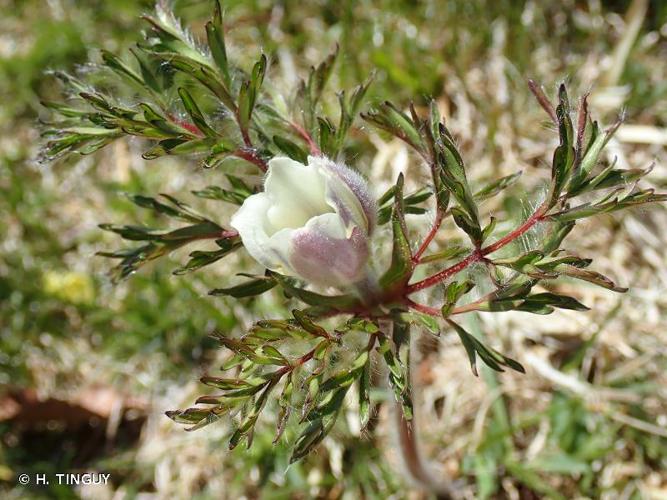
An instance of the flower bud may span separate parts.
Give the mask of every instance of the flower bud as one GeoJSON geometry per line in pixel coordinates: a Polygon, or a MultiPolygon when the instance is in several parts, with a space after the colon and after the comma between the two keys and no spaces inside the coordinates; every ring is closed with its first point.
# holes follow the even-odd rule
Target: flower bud
{"type": "Polygon", "coordinates": [[[231,226],[237,230],[248,253],[265,267],[285,275],[301,278],[315,285],[343,287],[351,285],[363,278],[369,254],[369,238],[375,226],[377,207],[366,182],[359,174],[345,166],[323,157],[310,156],[306,165],[285,157],[276,157],[269,161],[263,191],[247,198],[231,220],[231,226]]]}

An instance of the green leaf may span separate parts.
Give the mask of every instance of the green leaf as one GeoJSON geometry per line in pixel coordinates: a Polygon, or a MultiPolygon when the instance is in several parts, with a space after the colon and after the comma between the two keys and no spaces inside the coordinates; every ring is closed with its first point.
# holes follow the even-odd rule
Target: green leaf
{"type": "Polygon", "coordinates": [[[253,191],[241,178],[228,174],[226,176],[231,185],[232,190],[224,189],[218,186],[207,186],[205,189],[197,191],[192,191],[193,195],[203,198],[217,200],[235,204],[238,205],[242,205],[246,198],[254,193],[253,191]]]}
{"type": "MultiPolygon", "coordinates": [[[[419,214],[423,214],[427,212],[426,209],[414,206],[429,199],[434,194],[429,189],[424,188],[403,198],[403,209],[404,213],[419,214]]],[[[390,221],[393,208],[393,204],[388,203],[389,199],[394,196],[396,191],[395,186],[394,186],[387,192],[391,192],[390,198],[386,200],[386,192],[380,200],[382,202],[378,211],[378,224],[383,225],[390,221]]]]}
{"type": "Polygon", "coordinates": [[[465,211],[457,207],[451,208],[451,213],[454,221],[458,227],[468,234],[475,245],[480,245],[484,240],[483,232],[478,221],[472,220],[465,211]]]}
{"type": "Polygon", "coordinates": [[[409,280],[412,274],[414,267],[409,241],[407,237],[407,229],[405,224],[403,200],[403,189],[404,179],[402,174],[400,174],[397,181],[394,195],[395,199],[392,214],[391,221],[393,236],[392,260],[389,268],[380,279],[380,284],[383,289],[387,289],[399,287],[405,285],[409,280]]]}
{"type": "Polygon", "coordinates": [[[378,109],[365,114],[361,114],[362,118],[377,127],[384,130],[401,139],[418,151],[423,151],[423,146],[420,134],[412,119],[398,109],[389,101],[385,101],[378,109]]]}
{"type": "Polygon", "coordinates": [[[232,435],[229,442],[229,448],[230,450],[235,448],[244,436],[247,440],[247,446],[250,447],[251,443],[251,439],[250,437],[258,418],[266,403],[269,395],[279,380],[278,376],[270,381],[255,402],[250,411],[241,422],[236,430],[232,435]]]}
{"type": "Polygon", "coordinates": [[[559,103],[556,109],[556,115],[558,122],[560,143],[554,153],[552,165],[552,182],[550,190],[550,205],[553,206],[559,198],[563,189],[570,180],[576,156],[574,132],[573,125],[570,116],[570,107],[565,85],[561,84],[559,88],[559,103]]]}
{"type": "Polygon", "coordinates": [[[360,426],[361,430],[365,430],[369,422],[371,414],[370,394],[371,376],[371,359],[369,355],[363,367],[361,374],[358,379],[358,394],[360,426]]]}
{"type": "Polygon", "coordinates": [[[214,138],[218,136],[217,132],[207,123],[201,111],[192,96],[186,88],[180,86],[178,93],[182,101],[183,105],[196,127],[204,134],[209,137],[214,138]]]}
{"type": "Polygon", "coordinates": [[[324,328],[317,324],[306,314],[304,312],[297,309],[293,309],[292,313],[297,323],[306,331],[312,335],[317,337],[321,337],[327,339],[332,339],[328,332],[324,328]]]}
{"type": "MultiPolygon", "coordinates": [[[[303,123],[307,131],[314,132],[315,126],[315,113],[324,88],[329,79],[339,51],[337,45],[335,51],[330,55],[316,67],[311,67],[308,77],[306,81],[301,81],[297,93],[297,103],[303,116],[303,123]]],[[[325,142],[320,141],[320,149],[327,151],[324,146],[326,144],[333,146],[333,132],[325,142]]]]}
{"type": "MultiPolygon", "coordinates": [[[[409,382],[409,376],[407,364],[407,359],[403,363],[393,350],[391,341],[383,333],[377,335],[379,343],[378,352],[382,355],[389,370],[389,380],[397,402],[401,404],[404,417],[407,420],[411,420],[413,416],[413,407],[411,397],[409,382]]],[[[409,357],[409,352],[406,352],[406,358],[409,357]]]]}
{"type": "Polygon", "coordinates": [[[522,173],[521,171],[515,173],[493,181],[479,189],[474,195],[474,199],[477,201],[482,201],[491,198],[517,182],[522,173]]]}
{"type": "Polygon", "coordinates": [[[120,75],[139,85],[140,87],[144,87],[145,83],[141,76],[128,66],[115,55],[107,50],[102,50],[101,53],[104,64],[120,75]]]}
{"type": "Polygon", "coordinates": [[[567,222],[600,214],[612,212],[643,204],[667,201],[667,194],[656,194],[653,189],[647,189],[643,190],[637,190],[630,193],[621,198],[615,197],[612,199],[608,200],[609,196],[614,196],[614,193],[602,200],[594,204],[587,203],[549,215],[549,219],[559,222],[567,222]]]}
{"type": "Polygon", "coordinates": [[[292,378],[293,372],[290,372],[288,375],[279,399],[279,404],[280,410],[278,416],[278,422],[276,428],[276,434],[273,440],[273,444],[275,444],[279,441],[283,434],[292,411],[292,403],[293,385],[292,378]]]}
{"type": "Polygon", "coordinates": [[[224,85],[220,83],[218,76],[213,70],[205,66],[193,59],[179,54],[170,54],[165,63],[170,65],[174,69],[191,76],[197,80],[214,94],[226,108],[235,113],[237,108],[234,100],[229,91],[224,85]]]}
{"type": "Polygon", "coordinates": [[[259,61],[254,65],[250,79],[243,82],[239,95],[238,115],[240,128],[247,131],[249,127],[253,111],[256,103],[257,97],[265,75],[267,63],[266,55],[262,54],[259,61]]]}
{"type": "Polygon", "coordinates": [[[511,296],[506,296],[492,299],[480,306],[478,310],[487,311],[504,311],[515,310],[529,312],[536,314],[549,314],[553,312],[554,308],[568,309],[582,311],[590,309],[572,297],[547,292],[530,295],[525,295],[522,289],[518,294],[511,296]]]}
{"type": "Polygon", "coordinates": [[[617,286],[612,280],[597,272],[582,269],[569,265],[563,265],[556,268],[557,272],[570,277],[586,281],[613,291],[623,293],[627,291],[627,288],[617,286]]]}
{"type": "Polygon", "coordinates": [[[208,376],[204,376],[199,379],[203,384],[223,390],[230,390],[247,389],[255,386],[251,384],[246,381],[239,379],[222,378],[218,377],[208,376]]]}
{"type": "Polygon", "coordinates": [[[470,253],[470,249],[462,246],[456,245],[452,245],[436,253],[423,256],[420,260],[420,264],[424,264],[444,260],[450,260],[455,259],[461,257],[470,253]]]}
{"type": "Polygon", "coordinates": [[[273,288],[278,284],[275,280],[268,277],[259,277],[257,278],[232,287],[214,289],[209,291],[209,295],[217,296],[224,295],[230,296],[236,298],[245,298],[260,295],[273,288]]]}
{"type": "Polygon", "coordinates": [[[308,152],[303,149],[295,143],[283,137],[276,135],[273,136],[273,141],[279,149],[289,157],[303,164],[307,163],[308,152]]]}
{"type": "MultiPolygon", "coordinates": [[[[340,411],[334,411],[322,418],[312,421],[296,440],[290,459],[290,463],[294,463],[301,459],[310,453],[310,451],[316,447],[332,429],[340,411]]],[[[341,403],[346,391],[342,390],[337,394],[336,401],[341,403]]],[[[341,409],[339,404],[338,410],[341,409]]]]}
{"type": "Polygon", "coordinates": [[[240,241],[227,239],[229,240],[222,240],[224,243],[219,250],[209,251],[194,251],[189,254],[190,260],[183,266],[173,271],[173,274],[180,275],[195,271],[213,263],[216,262],[241,246],[240,241]]]}
{"type": "Polygon", "coordinates": [[[437,180],[442,183],[442,189],[446,188],[454,197],[458,203],[458,207],[453,208],[451,212],[457,225],[467,233],[476,246],[481,245],[482,233],[479,221],[478,210],[470,187],[468,183],[463,160],[448,130],[441,124],[439,137],[434,141],[434,174],[437,180]]]}
{"type": "Polygon", "coordinates": [[[138,51],[131,48],[130,51],[137,61],[139,65],[141,76],[144,83],[154,92],[153,96],[162,91],[162,87],[158,81],[158,79],[153,71],[149,66],[144,57],[140,55],[138,51]]]}
{"type": "Polygon", "coordinates": [[[322,306],[333,309],[342,310],[349,310],[359,305],[359,299],[350,294],[333,296],[323,295],[303,289],[295,285],[293,280],[272,271],[268,271],[267,275],[275,279],[288,295],[296,298],[309,305],[316,306],[322,306]]]}
{"type": "Polygon", "coordinates": [[[474,286],[474,282],[467,280],[462,282],[454,281],[448,284],[445,293],[445,302],[441,309],[442,316],[446,318],[455,306],[459,299],[469,292],[474,286]]]}
{"type": "Polygon", "coordinates": [[[485,364],[494,370],[501,372],[505,370],[501,366],[505,366],[525,374],[525,370],[521,364],[514,360],[488,347],[452,320],[445,319],[456,331],[468,355],[472,370],[475,376],[478,376],[477,363],[477,356],[479,356],[485,364]]]}
{"type": "Polygon", "coordinates": [[[213,21],[209,21],[206,25],[207,42],[211,52],[211,55],[223,78],[227,88],[231,88],[231,78],[224,37],[224,30],[222,22],[222,13],[219,18],[216,14],[213,21]]]}
{"type": "Polygon", "coordinates": [[[363,83],[357,86],[352,92],[350,97],[347,99],[345,91],[341,91],[338,95],[340,110],[339,126],[335,132],[335,138],[331,144],[323,144],[322,147],[323,152],[331,157],[336,157],[344,145],[348,132],[352,125],[367,91],[375,75],[371,73],[371,76],[363,83]]]}

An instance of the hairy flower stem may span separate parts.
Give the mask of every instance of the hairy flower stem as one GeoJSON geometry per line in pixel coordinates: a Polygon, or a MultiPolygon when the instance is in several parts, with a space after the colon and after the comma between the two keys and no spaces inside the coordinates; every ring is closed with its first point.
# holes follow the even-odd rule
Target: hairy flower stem
{"type": "Polygon", "coordinates": [[[263,172],[267,172],[268,167],[266,161],[260,157],[254,149],[245,147],[247,148],[240,148],[233,152],[232,155],[247,161],[254,164],[263,172]]]}
{"type": "MultiPolygon", "coordinates": [[[[438,500],[448,500],[457,498],[453,489],[446,479],[436,479],[424,461],[417,433],[416,416],[414,412],[411,421],[405,418],[401,404],[396,401],[394,405],[396,420],[397,439],[403,464],[413,481],[426,491],[435,495],[438,500]]],[[[393,322],[385,320],[380,323],[380,329],[392,338],[393,322]]],[[[412,386],[411,369],[407,368],[407,391],[413,392],[412,386]]],[[[414,342],[414,336],[410,336],[404,341],[409,342],[414,342]]],[[[410,365],[411,359],[405,360],[410,365]]],[[[397,350],[401,347],[396,345],[397,350]]],[[[413,351],[409,348],[408,352],[413,351]]]]}
{"type": "Polygon", "coordinates": [[[291,122],[290,125],[297,134],[308,144],[310,153],[317,156],[321,155],[322,153],[319,147],[316,142],[313,138],[302,126],[295,122],[291,122]]]}
{"type": "Polygon", "coordinates": [[[435,219],[432,227],[417,251],[412,258],[414,265],[419,264],[421,257],[435,237],[441,225],[445,215],[442,211],[438,209],[436,213],[435,219]]]}
{"type": "Polygon", "coordinates": [[[434,286],[444,281],[451,276],[463,270],[472,264],[483,260],[485,256],[494,252],[512,242],[527,232],[537,224],[545,219],[545,214],[548,209],[546,201],[520,226],[499,240],[487,247],[476,249],[463,260],[431,276],[411,285],[406,288],[406,295],[434,286]]]}

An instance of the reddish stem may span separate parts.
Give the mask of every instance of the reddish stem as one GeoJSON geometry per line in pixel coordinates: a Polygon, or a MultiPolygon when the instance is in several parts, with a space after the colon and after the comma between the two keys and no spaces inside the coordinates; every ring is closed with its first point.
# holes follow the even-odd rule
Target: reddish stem
{"type": "Polygon", "coordinates": [[[547,113],[550,117],[553,123],[558,127],[558,121],[555,110],[552,104],[545,94],[541,86],[531,79],[528,79],[528,85],[530,90],[534,95],[538,102],[547,113]]]}
{"type": "Polygon", "coordinates": [[[435,218],[434,223],[430,231],[427,235],[419,248],[415,254],[413,255],[412,260],[415,265],[420,262],[421,257],[435,237],[443,221],[444,215],[441,210],[437,210],[435,218]]]}
{"type": "Polygon", "coordinates": [[[182,128],[186,130],[196,136],[202,138],[205,136],[195,125],[187,121],[180,119],[172,114],[169,114],[169,118],[173,123],[182,128]]]}
{"type": "MultiPolygon", "coordinates": [[[[492,294],[489,294],[476,301],[454,308],[449,311],[448,316],[456,315],[477,310],[480,306],[486,302],[492,294]]],[[[429,306],[415,302],[410,299],[406,299],[406,305],[407,305],[416,311],[435,317],[442,317],[442,313],[441,309],[429,306]]]]}
{"type": "Polygon", "coordinates": [[[496,242],[484,248],[475,250],[461,261],[431,276],[411,285],[406,288],[406,295],[425,289],[438,284],[444,281],[451,276],[461,271],[476,262],[483,260],[486,255],[493,253],[524,234],[528,231],[536,224],[544,219],[544,215],[547,209],[546,203],[541,206],[520,226],[496,242]]]}
{"type": "Polygon", "coordinates": [[[437,317],[441,316],[441,310],[433,307],[418,303],[408,298],[405,303],[411,308],[417,311],[428,315],[437,317]]]}
{"type": "Polygon", "coordinates": [[[321,155],[322,153],[320,149],[312,137],[305,129],[295,122],[291,122],[290,125],[308,145],[311,155],[321,155]]]}
{"type": "Polygon", "coordinates": [[[249,162],[254,164],[264,172],[268,169],[266,161],[259,156],[254,149],[250,148],[240,148],[233,152],[232,155],[245,160],[249,162]]]}

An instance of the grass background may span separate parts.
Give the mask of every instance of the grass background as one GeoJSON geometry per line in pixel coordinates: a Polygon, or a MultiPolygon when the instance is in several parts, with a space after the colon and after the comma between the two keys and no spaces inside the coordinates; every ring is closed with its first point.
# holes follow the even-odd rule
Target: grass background
{"type": "MultiPolygon", "coordinates": [[[[359,436],[352,411],[312,457],[287,469],[288,450],[271,444],[273,427],[266,419],[251,450],[226,451],[224,424],[190,435],[164,417],[164,410],[188,406],[202,390],[196,381],[203,372],[216,370],[224,355],[206,335],[216,328],[235,335],[255,317],[275,315],[280,302],[274,295],[241,304],[206,296],[207,290],[225,283],[243,257],[185,278],[169,274],[183,254],[144,270],[117,287],[105,275],[111,264],[93,253],[120,243],[97,229],[98,222],[146,221],[121,193],[183,193],[222,180],[222,172],[203,172],[194,161],[140,160],[140,143],[117,142],[97,155],[44,166],[34,162],[39,145],[38,119],[45,116],[39,101],[59,97],[59,89],[46,69],[73,69],[99,57],[99,48],[122,52],[136,41],[143,26],[138,16],[153,6],[146,1],[0,0],[0,343],[0,491],[4,498],[389,498],[422,498],[404,478],[395,447],[389,408],[383,408],[374,434],[359,436]],[[106,488],[20,487],[16,474],[98,471],[111,473],[112,481],[106,488]]],[[[402,105],[436,96],[476,180],[523,171],[522,183],[503,204],[485,206],[486,214],[513,205],[529,205],[544,178],[555,138],[526,88],[526,77],[543,82],[549,91],[566,78],[575,96],[592,89],[591,108],[604,123],[610,123],[621,106],[629,117],[609,149],[622,167],[656,164],[647,181],[667,189],[667,5],[660,1],[418,1],[404,0],[295,2],[225,1],[232,58],[250,63],[261,49],[272,56],[275,85],[286,88],[339,44],[342,52],[330,88],[350,88],[378,69],[370,101],[388,98],[402,105]]],[[[560,311],[546,317],[509,313],[468,317],[465,323],[526,366],[528,374],[471,374],[462,347],[449,331],[436,341],[424,335],[415,367],[424,444],[435,471],[456,479],[468,498],[667,498],[667,257],[667,211],[662,206],[593,219],[577,227],[567,246],[596,259],[595,267],[631,290],[624,295],[566,282],[557,285],[593,308],[586,314],[560,311]]],[[[415,167],[404,145],[362,130],[361,147],[352,161],[379,184],[415,167]]],[[[175,10],[199,36],[210,12],[208,2],[179,0],[175,10]]]]}

